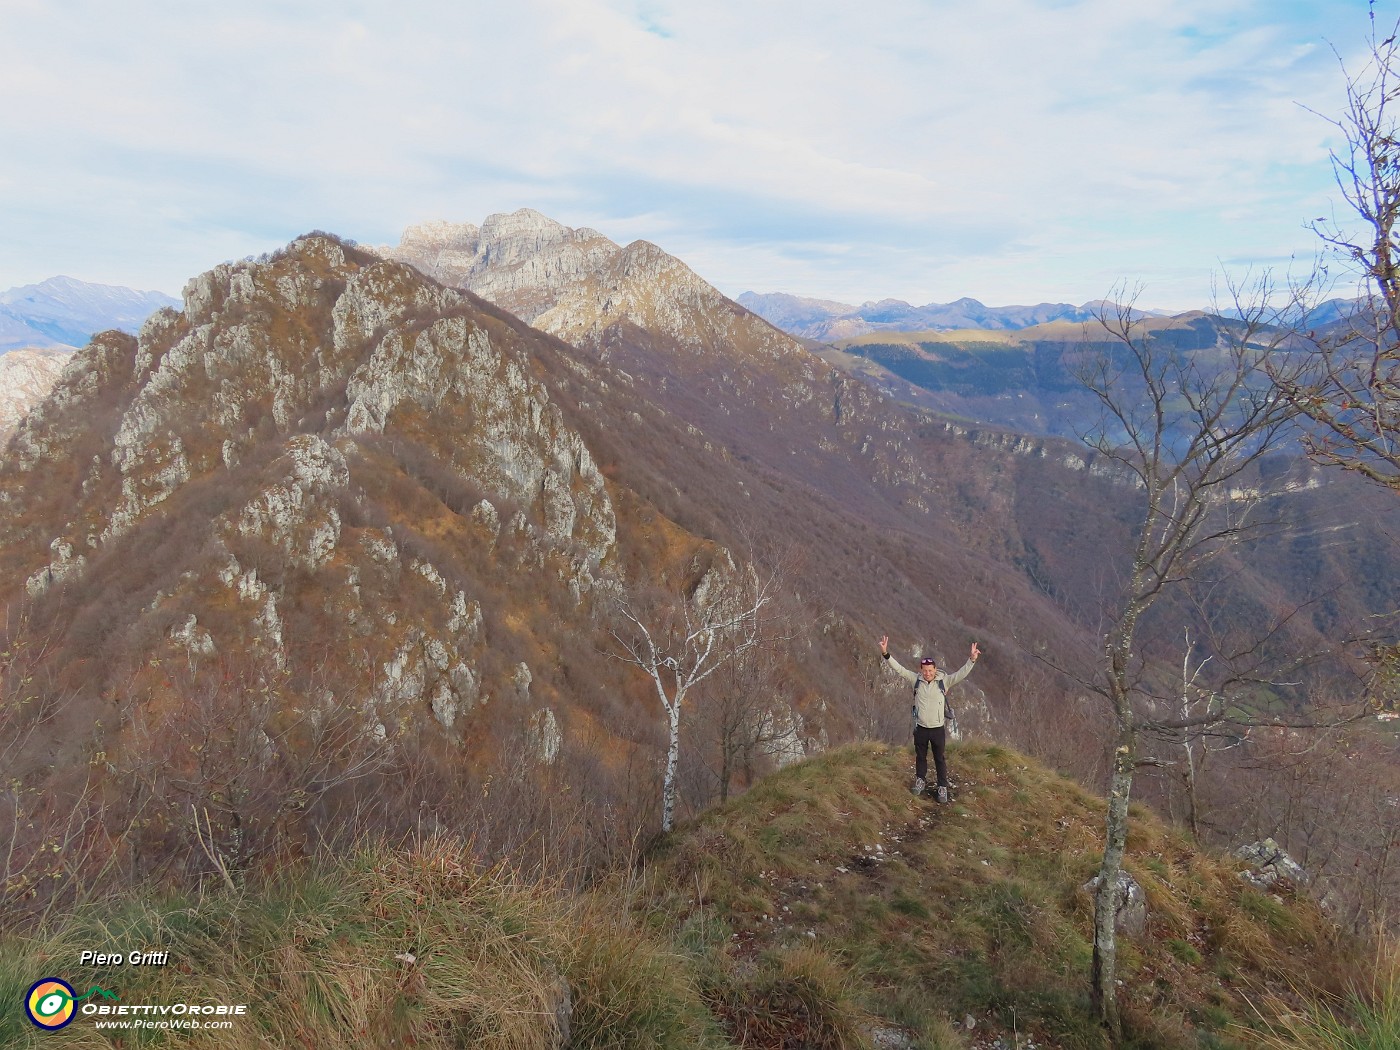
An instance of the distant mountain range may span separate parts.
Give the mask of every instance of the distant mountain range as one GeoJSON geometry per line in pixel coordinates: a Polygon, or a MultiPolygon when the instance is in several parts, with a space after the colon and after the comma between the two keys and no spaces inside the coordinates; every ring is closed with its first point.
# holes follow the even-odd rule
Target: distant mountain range
{"type": "Polygon", "coordinates": [[[115,329],[134,334],[151,314],[162,307],[180,307],[180,301],[163,293],[90,283],[59,275],[34,285],[17,287],[0,293],[0,353],[23,347],[82,347],[98,332],[115,329]]]}
{"type": "MultiPolygon", "coordinates": [[[[917,307],[901,300],[888,298],[856,306],[835,301],[780,293],[757,293],[750,291],[740,294],[736,301],[783,331],[800,338],[831,343],[855,339],[877,332],[939,332],[973,330],[996,331],[1020,330],[1059,321],[1078,323],[1092,322],[1106,301],[1097,299],[1078,306],[1065,303],[1043,303],[1027,306],[988,307],[976,298],[964,297],[946,304],[932,303],[917,307]]],[[[1277,321],[1303,329],[1324,330],[1353,319],[1362,299],[1333,298],[1302,311],[1295,308],[1285,310],[1277,321]]],[[[1198,310],[1175,315],[1168,311],[1145,308],[1135,311],[1146,317],[1196,317],[1198,310]]],[[[1239,310],[1224,306],[1211,311],[1225,318],[1240,319],[1239,310]]]]}
{"type": "MultiPolygon", "coordinates": [[[[1020,329],[1056,321],[1091,322],[1101,301],[1092,301],[1079,306],[1063,303],[1042,303],[1031,306],[990,307],[969,296],[944,304],[932,303],[918,307],[897,299],[872,300],[859,306],[787,294],[743,292],[736,301],[791,335],[827,342],[854,338],[878,331],[941,331],[971,329],[996,330],[1020,329]]],[[[1148,316],[1167,316],[1163,311],[1142,310],[1148,316]]]]}

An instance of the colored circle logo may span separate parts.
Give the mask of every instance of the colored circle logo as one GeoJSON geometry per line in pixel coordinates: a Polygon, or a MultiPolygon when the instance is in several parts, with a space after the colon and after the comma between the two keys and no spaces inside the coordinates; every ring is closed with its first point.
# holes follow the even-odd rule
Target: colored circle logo
{"type": "Polygon", "coordinates": [[[72,1021],[75,1014],[75,992],[71,985],[59,978],[45,978],[32,985],[26,997],[26,1011],[33,1024],[45,1029],[58,1029],[64,1027],[72,1021]]]}

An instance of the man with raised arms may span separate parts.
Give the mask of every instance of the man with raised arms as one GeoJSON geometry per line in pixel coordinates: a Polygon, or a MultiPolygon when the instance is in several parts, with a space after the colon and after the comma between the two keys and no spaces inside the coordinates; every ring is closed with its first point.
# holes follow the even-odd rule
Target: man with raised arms
{"type": "Polygon", "coordinates": [[[947,691],[969,675],[981,653],[976,642],[972,643],[969,660],[959,669],[951,674],[938,669],[935,659],[926,656],[921,660],[919,673],[906,669],[889,652],[887,635],[880,638],[880,647],[883,658],[896,672],[913,686],[914,726],[914,742],[916,762],[916,777],[912,790],[915,795],[921,794],[926,788],[927,752],[932,744],[937,781],[935,796],[940,804],[948,801],[948,783],[946,753],[947,729],[947,691]]]}

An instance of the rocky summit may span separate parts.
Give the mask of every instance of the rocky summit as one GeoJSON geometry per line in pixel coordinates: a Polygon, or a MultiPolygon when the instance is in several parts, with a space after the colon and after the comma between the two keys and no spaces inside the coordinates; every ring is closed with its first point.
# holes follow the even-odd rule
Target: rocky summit
{"type": "MultiPolygon", "coordinates": [[[[61,731],[12,758],[14,773],[52,783],[75,758],[96,746],[112,785],[133,786],[152,761],[187,784],[199,781],[203,753],[188,736],[214,733],[259,783],[236,802],[227,783],[217,791],[251,832],[252,795],[318,800],[336,783],[378,769],[422,733],[466,754],[489,744],[495,726],[551,727],[533,752],[543,762],[568,714],[559,708],[565,618],[583,614],[619,560],[614,498],[585,442],[541,381],[529,345],[544,338],[465,295],[326,237],[310,236],[265,260],[220,266],[187,284],[183,311],[160,311],[135,336],[106,332],[77,355],[51,395],[17,433],[0,484],[0,522],[6,566],[21,585],[28,637],[44,636],[59,655],[53,688],[61,731]]],[[[153,841],[179,821],[180,792],[157,803],[155,782],[146,781],[153,841]]]]}
{"type": "Polygon", "coordinates": [[[408,262],[432,278],[482,296],[540,329],[576,345],[601,349],[609,330],[624,324],[693,349],[731,347],[757,342],[768,355],[796,352],[797,345],[718,292],[678,259],[648,241],[637,240],[622,248],[591,228],[571,229],[529,208],[490,216],[480,226],[439,222],[410,227],[397,247],[379,249],[388,257],[408,262]]]}
{"type": "Polygon", "coordinates": [[[555,305],[561,292],[603,270],[623,249],[592,229],[571,229],[529,208],[490,216],[479,226],[439,221],[408,228],[397,248],[379,249],[387,256],[404,261],[446,285],[468,289],[531,322],[555,305]]]}

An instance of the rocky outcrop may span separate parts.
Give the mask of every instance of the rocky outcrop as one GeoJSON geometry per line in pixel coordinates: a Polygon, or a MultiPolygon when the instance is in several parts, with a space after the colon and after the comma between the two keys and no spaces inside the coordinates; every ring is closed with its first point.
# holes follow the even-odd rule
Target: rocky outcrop
{"type": "MultiPolygon", "coordinates": [[[[1130,937],[1141,937],[1147,931],[1148,909],[1146,895],[1141,885],[1126,871],[1120,869],[1117,875],[1117,909],[1115,915],[1115,926],[1118,931],[1130,937]]],[[[1101,878],[1096,876],[1081,888],[1091,895],[1096,892],[1101,878]]]]}
{"type": "Polygon", "coordinates": [[[1273,889],[1282,884],[1298,887],[1309,885],[1311,879],[1305,869],[1300,865],[1271,837],[1238,847],[1234,852],[1234,856],[1249,866],[1240,873],[1241,878],[1260,889],[1273,889]]]}
{"type": "Polygon", "coordinates": [[[328,562],[335,552],[341,536],[341,518],[335,502],[336,492],[349,484],[349,472],[344,454],[317,435],[299,435],[288,441],[286,455],[278,465],[283,476],[244,506],[237,520],[236,528],[243,536],[258,536],[280,548],[288,565],[313,572],[328,562]]]}
{"type": "Polygon", "coordinates": [[[531,322],[553,305],[562,291],[587,278],[623,250],[591,228],[571,229],[531,209],[520,209],[514,213],[490,215],[481,226],[437,221],[408,228],[397,247],[379,249],[383,255],[406,262],[446,285],[468,289],[531,322]]]}
{"type": "Polygon", "coordinates": [[[503,499],[536,502],[541,511],[544,538],[561,549],[576,542],[582,580],[591,584],[593,572],[612,549],[616,537],[613,511],[600,473],[581,437],[567,428],[557,407],[551,404],[542,386],[527,375],[520,362],[508,357],[466,319],[457,317],[442,319],[415,333],[389,333],[347,383],[346,434],[382,434],[392,414],[410,407],[413,412],[433,412],[445,406],[474,420],[476,442],[462,466],[475,479],[503,499]]]}
{"type": "Polygon", "coordinates": [[[50,392],[71,356],[70,352],[60,349],[31,347],[12,350],[0,356],[0,448],[5,445],[32,408],[50,392]]]}

